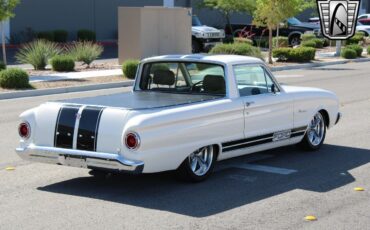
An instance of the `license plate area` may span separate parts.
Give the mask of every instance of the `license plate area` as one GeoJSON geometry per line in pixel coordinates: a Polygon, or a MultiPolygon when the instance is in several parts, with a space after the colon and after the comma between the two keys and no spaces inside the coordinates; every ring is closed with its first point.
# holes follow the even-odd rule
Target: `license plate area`
{"type": "Polygon", "coordinates": [[[86,158],[80,157],[70,156],[66,155],[68,156],[59,156],[59,159],[62,164],[68,166],[74,167],[87,168],[86,158]]]}

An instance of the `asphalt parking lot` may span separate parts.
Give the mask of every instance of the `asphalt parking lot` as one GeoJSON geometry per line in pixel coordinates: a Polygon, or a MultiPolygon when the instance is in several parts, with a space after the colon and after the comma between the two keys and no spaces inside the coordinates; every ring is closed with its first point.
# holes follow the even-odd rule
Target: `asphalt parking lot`
{"type": "Polygon", "coordinates": [[[279,82],[286,84],[324,88],[336,92],[340,99],[343,118],[339,124],[328,131],[325,144],[321,150],[316,152],[305,152],[294,146],[281,148],[237,158],[219,163],[212,177],[203,183],[189,184],[175,180],[172,173],[135,176],[120,175],[105,179],[97,179],[88,175],[88,170],[26,162],[19,159],[14,150],[18,141],[17,126],[19,113],[48,100],[53,100],[121,92],[129,89],[118,89],[27,98],[0,101],[0,229],[176,229],[368,229],[370,225],[370,65],[366,62],[307,69],[277,72],[279,82]],[[303,219],[308,215],[314,215],[318,220],[309,222],[303,219]],[[361,192],[354,191],[354,187],[362,187],[366,190],[361,192]],[[4,170],[9,166],[14,166],[15,170],[4,170]]]}

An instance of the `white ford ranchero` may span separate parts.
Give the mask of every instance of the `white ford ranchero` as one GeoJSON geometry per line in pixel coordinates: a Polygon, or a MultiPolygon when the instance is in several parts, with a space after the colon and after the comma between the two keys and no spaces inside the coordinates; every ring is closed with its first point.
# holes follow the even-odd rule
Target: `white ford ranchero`
{"type": "Polygon", "coordinates": [[[20,157],[27,160],[92,169],[92,174],[108,171],[139,173],[150,173],[176,169],[181,176],[192,181],[201,181],[209,176],[216,162],[233,157],[287,145],[299,144],[308,150],[317,150],[323,144],[327,128],[334,126],[340,119],[338,99],[334,93],[321,89],[280,85],[262,61],[251,57],[227,55],[206,56],[202,55],[170,55],[149,58],[142,61],[138,69],[136,79],[132,92],[46,103],[22,113],[20,117],[19,133],[21,137],[20,145],[16,150],[20,157]]]}

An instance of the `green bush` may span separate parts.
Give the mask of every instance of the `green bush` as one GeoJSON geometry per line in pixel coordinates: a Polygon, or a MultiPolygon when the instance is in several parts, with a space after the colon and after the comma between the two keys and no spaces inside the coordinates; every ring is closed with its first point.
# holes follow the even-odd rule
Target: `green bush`
{"type": "Polygon", "coordinates": [[[236,43],[232,44],[218,44],[210,50],[210,54],[230,54],[241,55],[257,57],[258,58],[263,59],[263,57],[259,48],[251,46],[251,45],[244,43],[236,43]]]}
{"type": "Polygon", "coordinates": [[[310,40],[315,42],[315,48],[323,48],[324,46],[324,41],[325,43],[324,39],[315,38],[315,39],[310,40]]]}
{"type": "Polygon", "coordinates": [[[124,75],[125,76],[130,79],[135,79],[136,74],[139,63],[139,61],[138,60],[130,59],[125,61],[122,66],[122,70],[124,75]]]}
{"type": "Polygon", "coordinates": [[[356,32],[355,35],[347,40],[346,41],[346,45],[357,44],[359,44],[360,41],[363,41],[364,37],[364,33],[362,32],[356,32]]]}
{"type": "Polygon", "coordinates": [[[367,49],[367,54],[370,55],[370,46],[368,46],[367,49]]]}
{"type": "Polygon", "coordinates": [[[311,33],[306,33],[308,34],[302,34],[301,36],[301,40],[302,42],[314,39],[316,38],[316,35],[311,33]]]}
{"type": "Polygon", "coordinates": [[[52,41],[50,42],[54,41],[54,33],[50,31],[41,31],[43,32],[38,32],[37,34],[37,38],[39,39],[43,39],[48,41],[52,41]]]}
{"type": "Polygon", "coordinates": [[[69,56],[61,55],[57,55],[51,59],[50,63],[52,66],[53,71],[66,72],[74,71],[75,63],[73,58],[69,56]]]}
{"type": "Polygon", "coordinates": [[[272,54],[274,58],[278,58],[278,61],[284,61],[303,62],[307,62],[315,59],[315,49],[310,47],[299,47],[297,48],[278,48],[273,50],[273,54],[272,54]]]}
{"type": "Polygon", "coordinates": [[[3,61],[0,61],[0,71],[3,70],[7,69],[6,68],[6,66],[3,61]]]}
{"type": "Polygon", "coordinates": [[[73,57],[76,61],[80,61],[87,65],[88,69],[90,66],[90,64],[100,56],[104,50],[102,46],[99,45],[92,42],[87,41],[85,42],[77,42],[67,48],[67,52],[69,56],[73,57]]]}
{"type": "Polygon", "coordinates": [[[54,41],[56,42],[63,43],[67,42],[68,38],[68,32],[65,30],[55,30],[54,32],[53,30],[54,41]]]}
{"type": "Polygon", "coordinates": [[[351,44],[353,45],[348,45],[344,48],[355,50],[356,51],[357,57],[361,57],[362,55],[363,50],[362,46],[355,44],[351,44]]]}
{"type": "Polygon", "coordinates": [[[0,72],[0,87],[12,89],[25,88],[29,88],[30,86],[28,73],[23,70],[19,68],[9,68],[11,69],[7,69],[0,72]]]}
{"type": "Polygon", "coordinates": [[[96,41],[96,33],[94,31],[83,29],[79,30],[78,29],[77,36],[78,41],[96,41]]]}
{"type": "Polygon", "coordinates": [[[281,37],[274,37],[272,41],[273,45],[274,48],[281,47],[287,47],[289,46],[289,42],[288,37],[284,37],[280,36],[281,37]]]}
{"type": "Polygon", "coordinates": [[[234,42],[237,43],[245,43],[251,45],[253,45],[253,41],[247,38],[240,37],[236,37],[235,39],[234,37],[234,42]]]}
{"type": "Polygon", "coordinates": [[[342,49],[341,54],[342,57],[348,59],[355,59],[357,56],[357,54],[355,50],[347,48],[343,48],[345,49],[342,49]]]}
{"type": "Polygon", "coordinates": [[[257,38],[253,40],[253,45],[258,47],[267,48],[269,47],[269,42],[267,38],[261,37],[263,38],[257,38]]]}
{"type": "Polygon", "coordinates": [[[41,70],[45,69],[49,59],[61,53],[61,49],[54,43],[49,41],[43,40],[36,40],[36,41],[26,44],[20,48],[15,57],[17,61],[23,64],[31,64],[34,68],[36,70],[41,70]]]}
{"type": "Polygon", "coordinates": [[[302,48],[303,47],[308,47],[315,48],[316,46],[316,42],[312,40],[307,40],[301,43],[302,48]]]}

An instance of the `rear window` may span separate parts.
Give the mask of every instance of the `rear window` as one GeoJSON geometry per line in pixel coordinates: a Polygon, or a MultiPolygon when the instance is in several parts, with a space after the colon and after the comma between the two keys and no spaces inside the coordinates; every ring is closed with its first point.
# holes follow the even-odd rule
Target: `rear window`
{"type": "Polygon", "coordinates": [[[215,95],[226,96],[226,89],[224,69],[221,65],[206,63],[184,62],[155,62],[153,63],[148,63],[144,65],[141,78],[139,85],[141,90],[146,91],[152,91],[172,93],[197,94],[215,95]]]}

